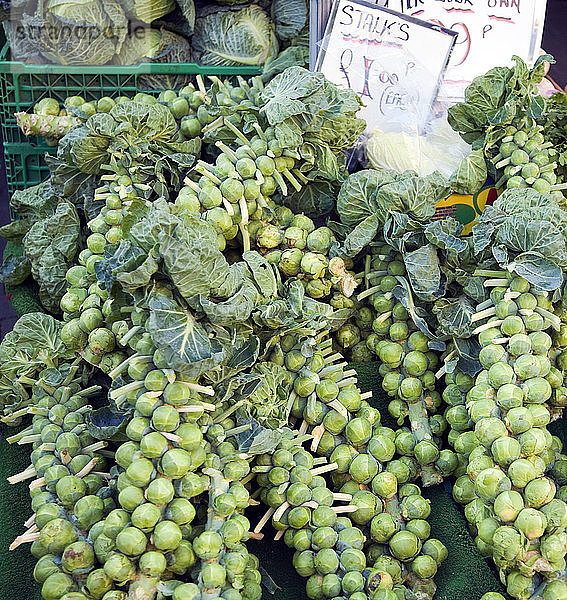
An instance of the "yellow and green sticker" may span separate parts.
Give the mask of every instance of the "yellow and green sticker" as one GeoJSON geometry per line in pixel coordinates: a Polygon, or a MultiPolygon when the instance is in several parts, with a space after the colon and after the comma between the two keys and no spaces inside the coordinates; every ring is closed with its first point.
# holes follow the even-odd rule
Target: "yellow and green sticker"
{"type": "Polygon", "coordinates": [[[483,211],[486,205],[492,205],[494,201],[500,194],[503,190],[502,188],[497,190],[492,183],[487,183],[480,191],[473,195],[469,195],[453,194],[447,198],[442,200],[437,203],[437,208],[433,220],[442,219],[448,216],[452,216],[463,225],[462,235],[468,235],[472,230],[473,226],[477,223],[476,219],[483,211]]]}

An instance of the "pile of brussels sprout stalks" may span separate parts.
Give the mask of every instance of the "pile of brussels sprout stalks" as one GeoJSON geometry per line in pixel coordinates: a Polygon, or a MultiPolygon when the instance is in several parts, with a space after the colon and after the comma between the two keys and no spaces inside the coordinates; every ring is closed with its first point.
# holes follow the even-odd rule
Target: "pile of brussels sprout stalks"
{"type": "Polygon", "coordinates": [[[451,406],[445,414],[450,425],[449,441],[460,456],[466,469],[454,483],[453,497],[465,506],[465,514],[473,529],[477,546],[484,556],[490,556],[499,569],[510,596],[525,599],[535,592],[541,577],[552,580],[564,571],[567,546],[567,507],[564,494],[559,494],[551,469],[561,456],[561,441],[546,430],[554,414],[565,402],[562,371],[556,367],[553,332],[561,328],[550,298],[534,291],[526,280],[503,273],[479,271],[477,275],[485,278],[485,285],[492,287],[491,299],[480,306],[472,321],[479,324],[474,332],[481,347],[479,358],[483,369],[469,385],[451,390],[451,406]]]}
{"type": "Polygon", "coordinates": [[[447,428],[447,422],[444,416],[437,412],[442,404],[441,394],[437,390],[437,371],[442,359],[442,353],[431,349],[428,338],[416,325],[407,308],[393,296],[392,290],[398,285],[398,277],[406,274],[402,256],[386,245],[375,245],[365,259],[365,271],[352,277],[365,289],[357,294],[356,298],[333,298],[336,302],[353,307],[356,311],[355,320],[340,327],[336,333],[337,343],[347,352],[353,363],[379,359],[382,388],[392,398],[387,409],[400,426],[408,419],[409,428],[398,431],[397,449],[401,455],[414,458],[419,466],[420,476],[424,486],[435,485],[453,472],[459,459],[451,449],[442,449],[441,437],[447,428]]]}
{"type": "MultiPolygon", "coordinates": [[[[94,196],[103,206],[85,227],[86,246],[66,275],[68,288],[60,303],[64,319],[54,329],[78,365],[105,373],[106,405],[114,416],[106,438],[127,440],[77,444],[74,437],[53,432],[51,422],[22,440],[34,443],[41,452],[55,452],[59,464],[49,467],[34,486],[46,485],[46,495],[35,501],[32,527],[17,542],[31,542],[39,560],[36,574],[45,600],[147,600],[172,598],[176,600],[260,600],[262,592],[258,560],[247,551],[245,541],[258,536],[269,521],[297,549],[296,567],[308,578],[307,593],[314,600],[333,598],[394,600],[408,597],[433,598],[436,568],[448,554],[440,541],[429,539],[429,504],[409,481],[418,478],[419,466],[411,455],[395,459],[397,433],[380,425],[380,414],[358,389],[355,372],[348,369],[329,337],[329,305],[316,302],[335,293],[348,299],[357,283],[347,261],[326,256],[334,238],[330,230],[275,204],[272,195],[301,189],[314,162],[293,147],[282,147],[278,131],[262,116],[262,86],[242,86],[227,90],[239,104],[245,103],[251,119],[246,134],[237,129],[218,103],[220,93],[210,95],[196,120],[222,137],[215,165],[198,162],[183,186],[168,191],[176,203],[166,203],[148,183],[145,156],[129,161],[126,147],[114,166],[108,165],[94,196]],[[176,280],[155,252],[146,262],[125,262],[142,275],[146,266],[157,265],[146,282],[135,277],[109,280],[123,263],[110,261],[125,236],[137,226],[140,234],[155,202],[173,223],[186,221],[218,243],[201,251],[250,278],[269,275],[276,283],[271,296],[257,282],[256,302],[264,312],[223,328],[196,311],[175,286],[176,280]],[[105,469],[85,474],[83,460],[66,467],[67,454],[84,453],[91,466],[104,450],[105,469]],[[253,528],[245,514],[248,506],[264,502],[271,513],[253,528]],[[303,314],[289,311],[299,288],[291,286],[292,272],[304,285],[303,314]],[[211,358],[198,353],[216,334],[225,345],[211,358]],[[292,270],[281,281],[276,263],[283,257],[292,270]],[[231,334],[245,348],[241,356],[231,356],[231,334]],[[179,327],[185,344],[168,332],[179,327]],[[105,485],[87,487],[88,476],[105,485]],[[241,259],[254,246],[246,266],[241,259]],[[196,321],[206,336],[195,333],[196,321]],[[258,339],[256,347],[241,340],[258,339]],[[311,453],[300,446],[310,442],[311,453]]],[[[80,403],[70,417],[57,410],[54,415],[98,435],[107,426],[79,420],[91,410],[80,403]]],[[[23,414],[41,411],[41,382],[29,382],[35,393],[23,414]]],[[[39,476],[49,459],[40,455],[27,472],[13,479],[39,476]]],[[[359,105],[341,92],[334,119],[359,105]]],[[[18,409],[7,409],[6,420],[22,416],[18,409]]],[[[185,241],[188,251],[202,241],[196,237],[185,241]]],[[[332,84],[325,83],[324,93],[334,98],[332,84]]],[[[344,148],[338,144],[331,153],[334,161],[344,148]]],[[[87,382],[74,395],[90,394],[87,382]]],[[[307,74],[320,85],[320,75],[307,74]]]]}

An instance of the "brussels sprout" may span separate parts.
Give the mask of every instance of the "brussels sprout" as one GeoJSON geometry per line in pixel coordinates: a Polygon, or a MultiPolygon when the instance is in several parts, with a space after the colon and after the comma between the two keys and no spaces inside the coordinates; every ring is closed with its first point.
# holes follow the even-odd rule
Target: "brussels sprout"
{"type": "Polygon", "coordinates": [[[124,555],[114,552],[107,559],[104,565],[104,571],[108,576],[119,584],[127,581],[134,575],[135,571],[134,566],[130,559],[124,555]]]}
{"type": "Polygon", "coordinates": [[[499,466],[505,467],[510,465],[511,463],[520,458],[521,452],[521,445],[515,438],[507,437],[502,437],[497,439],[492,443],[491,452],[499,466]]]}
{"type": "Polygon", "coordinates": [[[565,600],[567,597],[567,585],[564,581],[558,580],[547,582],[543,591],[543,600],[565,600]]]}
{"type": "Polygon", "coordinates": [[[63,570],[68,573],[79,575],[89,572],[93,567],[95,560],[95,555],[92,545],[85,541],[77,541],[66,547],[61,558],[63,570]]]}
{"type": "Polygon", "coordinates": [[[453,496],[456,501],[462,504],[467,504],[471,501],[477,497],[475,490],[475,484],[468,475],[463,475],[456,480],[453,487],[453,496]]]}
{"type": "Polygon", "coordinates": [[[492,539],[494,557],[507,563],[512,563],[522,551],[522,535],[515,528],[508,526],[500,526],[494,532],[492,539]]]}
{"type": "Polygon", "coordinates": [[[352,461],[349,467],[349,473],[356,482],[365,484],[370,482],[377,474],[379,469],[379,465],[375,458],[370,454],[358,454],[352,461]]]}
{"type": "MultiPolygon", "coordinates": [[[[368,443],[368,442],[372,436],[372,425],[370,421],[364,417],[359,417],[357,416],[349,421],[345,428],[345,435],[347,439],[354,447],[358,447],[368,443]]],[[[335,461],[332,457],[331,461],[335,461]]]]}
{"type": "Polygon", "coordinates": [[[524,495],[526,506],[535,508],[539,508],[551,501],[555,495],[556,487],[553,481],[548,478],[537,478],[529,482],[524,489],[524,495]]]}
{"type": "Polygon", "coordinates": [[[514,521],[522,509],[524,509],[524,504],[523,497],[517,491],[504,491],[495,498],[494,503],[494,511],[496,515],[500,520],[505,522],[514,521]]]}
{"type": "Polygon", "coordinates": [[[299,227],[291,226],[284,231],[283,238],[285,242],[290,248],[300,250],[304,250],[307,245],[307,232],[303,229],[299,227]]]}
{"type": "Polygon", "coordinates": [[[49,521],[41,530],[39,536],[39,540],[42,546],[46,549],[48,553],[57,554],[63,553],[64,548],[77,540],[77,533],[70,522],[60,518],[56,518],[49,521]]]}
{"type": "Polygon", "coordinates": [[[193,548],[195,552],[200,558],[205,560],[217,557],[221,550],[223,543],[223,539],[217,532],[211,531],[203,531],[193,542],[193,548]]]}
{"type": "Polygon", "coordinates": [[[390,461],[393,457],[396,450],[396,446],[390,439],[383,435],[373,435],[373,437],[368,441],[367,450],[378,462],[384,463],[390,461]]]}
{"type": "Polygon", "coordinates": [[[430,464],[435,462],[439,457],[439,449],[437,445],[431,440],[425,440],[421,441],[417,443],[414,449],[415,457],[419,464],[424,465],[430,464]]]}
{"type": "Polygon", "coordinates": [[[301,268],[301,261],[303,257],[303,252],[298,248],[292,248],[284,251],[281,255],[278,265],[279,269],[288,277],[292,277],[297,275],[301,268]]]}
{"type": "Polygon", "coordinates": [[[293,565],[299,575],[303,577],[308,577],[315,574],[315,553],[310,550],[306,550],[301,552],[296,552],[293,557],[293,565]]]}
{"type": "Polygon", "coordinates": [[[182,539],[182,533],[178,525],[172,521],[166,520],[157,523],[154,528],[153,539],[153,544],[157,549],[162,551],[175,550],[179,545],[182,539]]]}
{"type": "Polygon", "coordinates": [[[426,520],[422,519],[413,519],[408,521],[406,525],[406,529],[411,532],[415,534],[422,542],[428,539],[430,535],[431,531],[430,525],[426,520]]]}
{"type": "Polygon", "coordinates": [[[389,542],[390,551],[394,557],[405,562],[415,557],[420,550],[422,545],[418,537],[413,533],[406,530],[402,530],[393,535],[389,542]]]}
{"type": "Polygon", "coordinates": [[[339,566],[339,559],[335,550],[328,548],[323,548],[316,553],[314,559],[314,566],[317,573],[324,575],[335,572],[339,566]]]}
{"type": "Polygon", "coordinates": [[[567,505],[564,501],[557,498],[554,498],[548,503],[541,507],[541,511],[547,517],[548,529],[563,528],[567,523],[567,505]]]}
{"type": "Polygon", "coordinates": [[[44,582],[41,589],[42,598],[45,600],[58,600],[67,593],[72,591],[75,586],[73,580],[69,575],[62,573],[52,573],[44,582]]]}
{"type": "Polygon", "coordinates": [[[516,598],[529,598],[532,594],[534,590],[534,587],[531,576],[523,576],[519,571],[515,571],[507,575],[506,584],[507,593],[516,598]]]}
{"type": "Polygon", "coordinates": [[[530,413],[530,409],[527,407],[519,407],[517,408],[513,408],[509,410],[506,416],[506,425],[514,435],[518,435],[527,431],[532,428],[532,423],[530,413]]]}
{"type": "Polygon", "coordinates": [[[135,509],[132,513],[130,518],[133,525],[146,533],[151,532],[160,519],[161,517],[161,512],[159,508],[150,502],[146,502],[135,509]]]}
{"type": "Polygon", "coordinates": [[[431,538],[424,542],[422,549],[423,554],[430,556],[436,561],[438,565],[446,559],[448,555],[448,550],[441,541],[434,538],[431,538]]]}
{"type": "Polygon", "coordinates": [[[307,242],[307,248],[311,251],[326,254],[334,240],[333,232],[328,227],[319,227],[308,234],[306,242],[307,242]]]}
{"type": "Polygon", "coordinates": [[[498,438],[506,436],[507,432],[505,423],[496,417],[487,417],[489,418],[482,419],[475,424],[474,434],[480,443],[487,448],[490,448],[493,442],[498,438]]]}
{"type": "Polygon", "coordinates": [[[87,578],[85,586],[85,590],[88,595],[93,597],[96,600],[100,600],[108,592],[112,589],[113,583],[111,578],[105,573],[103,569],[97,569],[90,572],[87,578]]]}
{"type": "Polygon", "coordinates": [[[350,503],[358,507],[358,509],[350,515],[353,522],[360,524],[366,523],[372,519],[378,511],[377,508],[377,503],[376,496],[371,492],[365,490],[361,490],[353,495],[353,498],[350,503]]]}
{"type": "Polygon", "coordinates": [[[386,499],[392,498],[396,494],[398,486],[398,481],[395,474],[385,471],[377,474],[372,480],[372,491],[380,497],[386,499]]]}

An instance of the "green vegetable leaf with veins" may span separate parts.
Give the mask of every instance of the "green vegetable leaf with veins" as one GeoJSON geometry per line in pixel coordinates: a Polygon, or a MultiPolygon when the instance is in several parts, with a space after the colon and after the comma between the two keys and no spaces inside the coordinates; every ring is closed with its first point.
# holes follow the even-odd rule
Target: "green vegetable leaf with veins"
{"type": "Polygon", "coordinates": [[[452,176],[450,181],[453,191],[459,194],[475,194],[479,192],[486,181],[488,173],[483,149],[479,149],[473,151],[461,161],[458,168],[452,176]]]}
{"type": "Polygon", "coordinates": [[[32,275],[39,285],[40,300],[47,309],[54,313],[60,313],[59,301],[67,289],[67,283],[65,277],[66,272],[71,262],[75,257],[79,248],[80,222],[76,208],[70,202],[60,202],[54,214],[50,217],[35,223],[23,239],[24,251],[31,264],[32,275]]]}
{"type": "Polygon", "coordinates": [[[475,326],[471,320],[473,314],[477,312],[475,307],[468,297],[462,295],[456,298],[443,298],[436,301],[433,306],[433,313],[436,314],[439,324],[439,333],[443,335],[447,335],[458,338],[466,338],[470,336],[475,326]]]}
{"type": "Polygon", "coordinates": [[[443,278],[438,257],[436,248],[431,244],[427,244],[413,251],[404,253],[404,261],[408,275],[408,278],[416,295],[423,300],[431,301],[437,298],[441,295],[443,278]]]}
{"type": "Polygon", "coordinates": [[[151,292],[147,302],[150,312],[148,324],[148,330],[154,343],[162,352],[165,360],[171,368],[191,377],[196,377],[221,364],[225,358],[225,352],[221,345],[215,340],[210,338],[208,333],[192,314],[189,309],[183,307],[164,290],[157,288],[151,292]]]}

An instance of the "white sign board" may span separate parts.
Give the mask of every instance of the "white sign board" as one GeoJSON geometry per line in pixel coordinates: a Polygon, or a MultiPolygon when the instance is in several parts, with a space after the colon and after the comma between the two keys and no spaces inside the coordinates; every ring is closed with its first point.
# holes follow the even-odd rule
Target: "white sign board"
{"type": "Polygon", "coordinates": [[[508,65],[513,55],[517,55],[532,64],[539,53],[545,16],[546,0],[378,0],[379,4],[394,10],[441,25],[457,32],[458,38],[446,74],[440,96],[448,99],[461,100],[464,95],[464,89],[475,77],[484,73],[491,67],[508,65]]]}
{"type": "Polygon", "coordinates": [[[367,132],[379,127],[382,131],[421,130],[428,118],[457,34],[445,29],[370,3],[358,0],[336,0],[328,21],[324,40],[318,58],[316,70],[322,72],[331,82],[353,89],[367,106],[357,114],[368,122],[367,132]]]}
{"type": "MultiPolygon", "coordinates": [[[[457,39],[439,96],[450,101],[461,101],[464,96],[464,90],[474,77],[483,74],[492,67],[509,65],[513,55],[517,55],[529,64],[533,64],[539,53],[545,20],[546,0],[371,0],[375,3],[410,16],[441,25],[458,33],[457,39]]],[[[317,42],[322,38],[322,30],[331,10],[331,0],[312,0],[311,6],[317,13],[311,17],[310,33],[317,42]]],[[[316,56],[318,49],[314,41],[311,53],[316,56]]]]}

